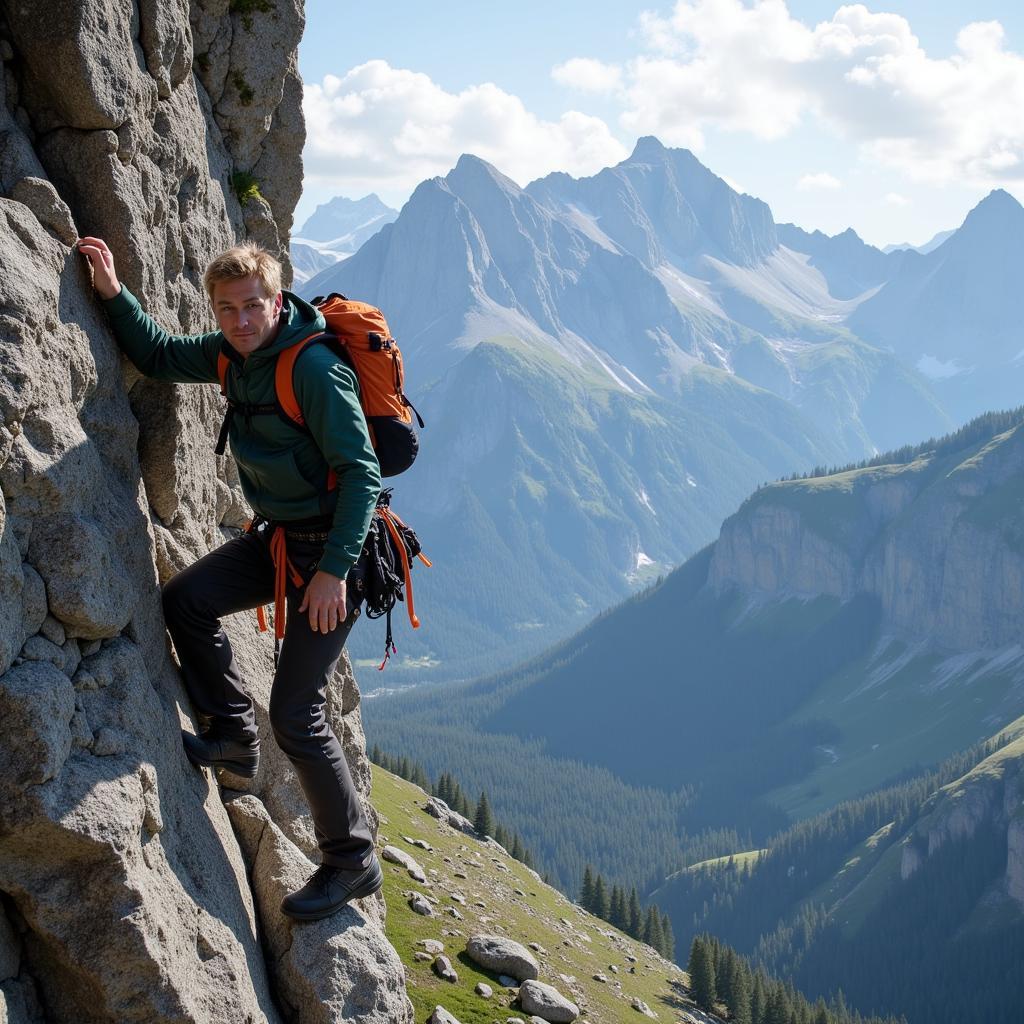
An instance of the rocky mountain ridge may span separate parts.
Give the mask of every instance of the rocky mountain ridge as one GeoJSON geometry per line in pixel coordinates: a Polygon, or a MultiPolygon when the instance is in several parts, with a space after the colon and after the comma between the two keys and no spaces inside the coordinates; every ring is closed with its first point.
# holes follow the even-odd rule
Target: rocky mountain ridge
{"type": "MultiPolygon", "coordinates": [[[[232,461],[211,455],[220,411],[215,387],[176,387],[144,381],[118,354],[74,244],[80,234],[102,234],[116,253],[120,276],[163,326],[188,333],[209,328],[211,318],[200,281],[208,258],[245,236],[282,251],[298,196],[304,130],[295,50],[304,23],[300,0],[269,0],[254,6],[219,0],[69,3],[0,5],[0,291],[0,732],[0,1018],[21,1024],[49,1021],[146,1022],[406,1021],[410,1012],[401,964],[382,931],[383,902],[372,899],[316,925],[292,927],[278,913],[281,894],[311,873],[316,842],[292,767],[269,741],[251,792],[234,796],[185,761],[178,730],[195,728],[164,632],[158,584],[243,526],[247,517],[232,461]]],[[[370,784],[355,681],[343,667],[331,686],[329,715],[363,794],[370,784]]],[[[233,645],[253,690],[264,736],[272,651],[246,615],[227,624],[233,645]]]]}
{"type": "Polygon", "coordinates": [[[1024,552],[1021,548],[1017,501],[1024,472],[1024,429],[1017,424],[982,444],[953,453],[922,452],[910,464],[853,470],[827,477],[777,483],[758,490],[723,527],[711,561],[709,583],[718,591],[733,587],[752,597],[831,596],[846,602],[859,593],[879,600],[882,630],[911,641],[926,641],[951,650],[1004,647],[1018,643],[1024,615],[1024,552]]]}
{"type": "Polygon", "coordinates": [[[1012,406],[1018,402],[1024,368],[1020,324],[1024,310],[1016,282],[1024,257],[1024,209],[1012,195],[997,188],[971,210],[960,227],[938,247],[925,253],[904,252],[895,273],[847,318],[849,328],[871,344],[889,347],[931,379],[932,385],[945,406],[961,421],[989,409],[1012,406]]]}

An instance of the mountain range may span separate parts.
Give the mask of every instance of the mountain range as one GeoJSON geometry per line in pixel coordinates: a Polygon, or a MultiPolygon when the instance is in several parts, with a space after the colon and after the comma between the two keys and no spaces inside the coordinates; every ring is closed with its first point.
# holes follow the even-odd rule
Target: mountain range
{"type": "Polygon", "coordinates": [[[393,221],[399,213],[382,202],[376,194],[372,193],[358,200],[353,200],[340,196],[318,206],[290,241],[290,254],[294,275],[293,287],[302,285],[322,271],[353,254],[358,248],[384,225],[393,221]]]}
{"type": "MultiPolygon", "coordinates": [[[[397,483],[396,500],[439,557],[422,582],[425,629],[405,637],[391,679],[463,678],[500,668],[541,649],[713,539],[718,525],[756,484],[798,471],[856,460],[946,430],[992,405],[981,371],[1001,375],[1007,400],[1014,390],[1013,335],[1015,299],[1005,270],[1019,238],[1009,196],[997,192],[977,206],[957,233],[931,253],[880,252],[849,231],[833,237],[775,223],[767,204],[733,189],[690,154],[645,137],[627,160],[586,179],[552,174],[522,189],[484,161],[465,155],[448,175],[421,183],[395,221],[374,234],[355,255],[323,271],[299,289],[305,295],[338,291],[380,305],[404,351],[411,397],[427,420],[420,462],[397,483]],[[949,278],[971,263],[972,303],[986,303],[1005,329],[976,371],[943,376],[955,356],[955,317],[925,285],[934,266],[949,278]],[[940,346],[905,325],[943,319],[951,326],[940,346]],[[889,309],[899,309],[902,328],[889,329],[889,309]]],[[[353,648],[366,665],[376,656],[375,639],[353,635],[353,648]]]]}

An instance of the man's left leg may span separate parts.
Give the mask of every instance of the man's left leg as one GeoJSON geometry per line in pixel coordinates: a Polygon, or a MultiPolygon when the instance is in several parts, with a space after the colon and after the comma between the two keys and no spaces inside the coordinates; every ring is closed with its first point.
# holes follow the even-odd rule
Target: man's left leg
{"type": "Polygon", "coordinates": [[[289,595],[286,633],[271,693],[269,713],[276,741],[292,762],[311,810],[315,834],[322,853],[322,865],[302,890],[286,897],[281,910],[298,919],[315,919],[333,912],[351,900],[369,895],[380,887],[382,877],[369,828],[340,743],[325,715],[326,689],[358,611],[351,611],[333,632],[322,633],[311,630],[307,614],[298,614],[299,596],[289,595]]]}

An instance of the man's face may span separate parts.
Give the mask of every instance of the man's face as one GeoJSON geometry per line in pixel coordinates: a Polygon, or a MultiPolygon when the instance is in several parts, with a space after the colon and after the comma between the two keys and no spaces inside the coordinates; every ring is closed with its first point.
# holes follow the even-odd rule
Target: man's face
{"type": "Polygon", "coordinates": [[[283,299],[281,291],[270,297],[265,296],[260,279],[254,275],[249,277],[217,282],[213,289],[213,307],[220,329],[234,349],[244,357],[269,344],[276,336],[283,299]]]}

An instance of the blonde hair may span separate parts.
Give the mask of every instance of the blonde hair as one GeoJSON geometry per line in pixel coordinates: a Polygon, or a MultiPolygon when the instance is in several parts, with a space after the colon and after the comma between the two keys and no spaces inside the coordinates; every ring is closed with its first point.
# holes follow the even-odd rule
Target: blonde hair
{"type": "Polygon", "coordinates": [[[282,268],[280,262],[268,251],[253,241],[246,241],[225,251],[214,258],[207,267],[203,279],[204,287],[212,303],[214,289],[217,283],[255,276],[259,279],[266,297],[274,297],[282,288],[282,268]]]}

